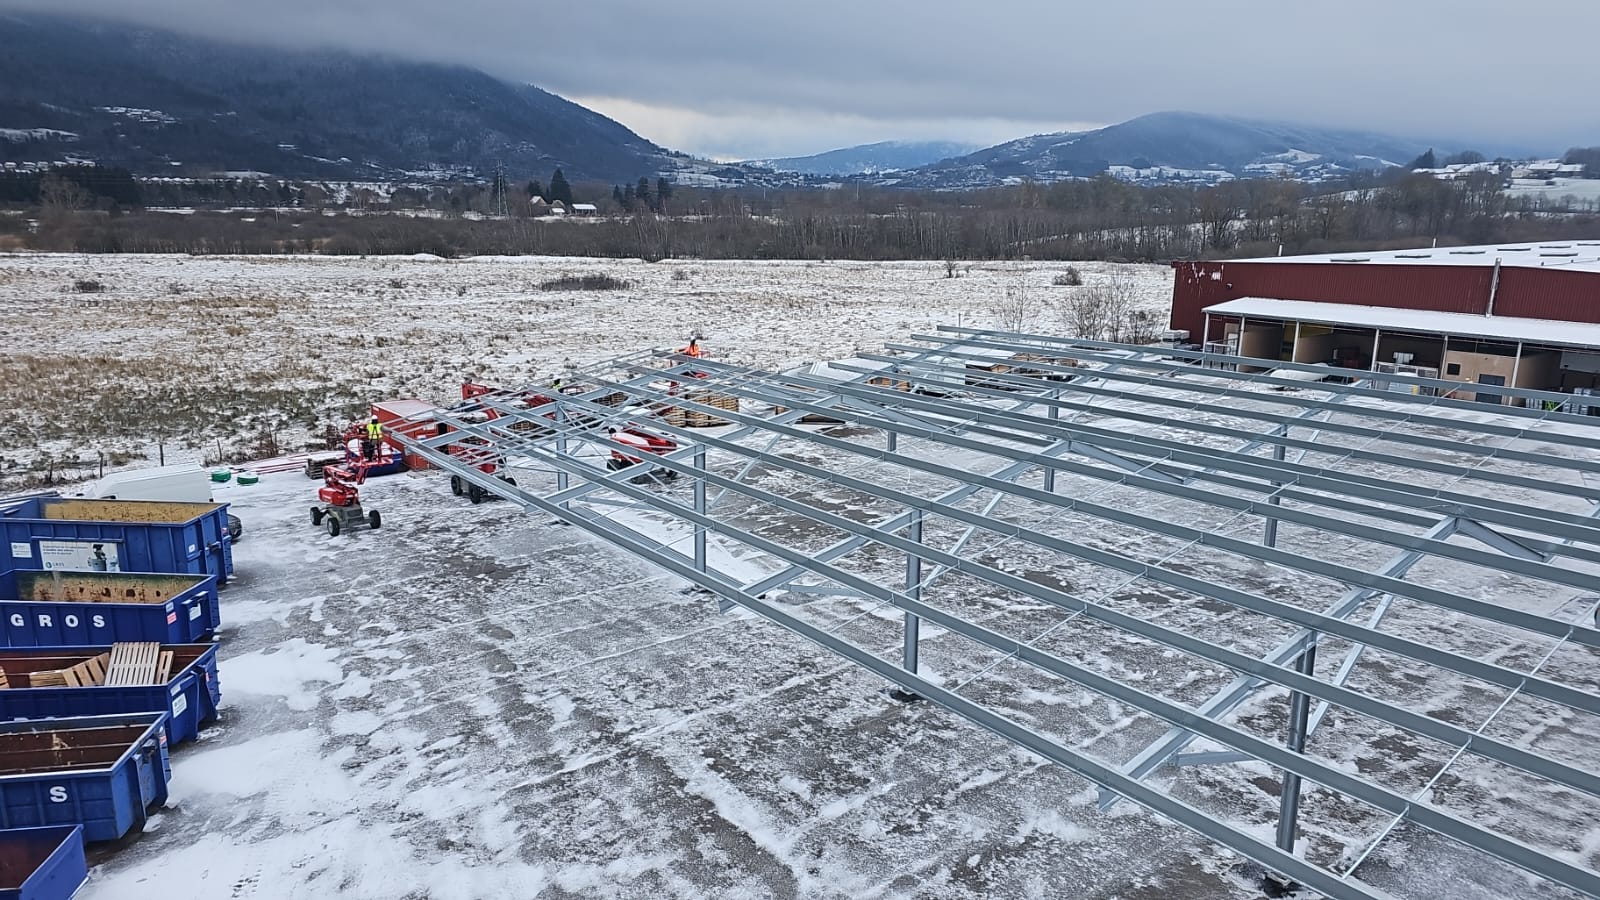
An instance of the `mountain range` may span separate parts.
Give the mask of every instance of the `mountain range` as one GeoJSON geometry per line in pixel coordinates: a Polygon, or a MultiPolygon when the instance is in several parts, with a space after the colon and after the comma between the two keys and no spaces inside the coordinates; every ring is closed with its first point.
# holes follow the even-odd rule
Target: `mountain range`
{"type": "Polygon", "coordinates": [[[667,150],[606,117],[532,85],[509,83],[474,69],[334,51],[295,51],[239,46],[166,31],[43,15],[0,14],[0,161],[29,162],[81,159],[123,166],[140,174],[209,175],[220,172],[257,172],[286,177],[391,181],[485,176],[502,165],[512,178],[546,178],[560,166],[569,180],[629,183],[648,175],[699,185],[824,185],[842,178],[887,186],[956,189],[1112,174],[1136,182],[1200,182],[1274,175],[1314,180],[1356,171],[1405,164],[1430,147],[1458,149],[1439,142],[1181,112],[1156,113],[1091,131],[1037,135],[982,149],[948,142],[883,142],[801,157],[719,164],[667,150]]]}
{"type": "Polygon", "coordinates": [[[747,160],[745,164],[771,169],[775,171],[820,176],[841,176],[895,172],[915,169],[947,159],[963,156],[981,149],[980,145],[949,141],[885,141],[832,150],[807,156],[759,160],[747,160]]]}
{"type": "Polygon", "coordinates": [[[609,118],[532,86],[511,84],[466,67],[424,64],[337,52],[298,52],[230,45],[163,31],[45,16],[0,15],[0,153],[11,159],[36,158],[39,151],[121,165],[143,173],[248,170],[278,175],[380,179],[415,173],[492,170],[495,165],[545,178],[559,165],[569,178],[621,182],[676,169],[688,163],[609,118]]]}
{"type": "Polygon", "coordinates": [[[1227,179],[1281,175],[1311,180],[1409,163],[1430,146],[1425,142],[1369,133],[1318,128],[1182,112],[1162,112],[1091,131],[1054,133],[1023,138],[926,166],[894,182],[907,186],[947,188],[975,187],[1029,180],[1046,182],[1111,173],[1128,180],[1213,182],[1227,179]]]}

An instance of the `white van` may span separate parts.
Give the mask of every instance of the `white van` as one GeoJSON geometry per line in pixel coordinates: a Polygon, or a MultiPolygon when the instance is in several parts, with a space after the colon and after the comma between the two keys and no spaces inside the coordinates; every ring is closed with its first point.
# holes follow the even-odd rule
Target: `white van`
{"type": "MultiPolygon", "coordinates": [[[[214,502],[209,474],[197,465],[190,463],[124,471],[108,474],[87,487],[82,495],[87,498],[210,503],[214,502]]],[[[228,518],[232,539],[237,542],[242,536],[242,521],[230,514],[228,518]]]]}

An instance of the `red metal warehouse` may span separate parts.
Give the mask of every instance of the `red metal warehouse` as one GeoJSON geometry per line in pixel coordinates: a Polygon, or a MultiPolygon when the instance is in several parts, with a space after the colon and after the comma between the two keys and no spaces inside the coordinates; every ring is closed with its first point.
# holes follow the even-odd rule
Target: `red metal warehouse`
{"type": "Polygon", "coordinates": [[[1175,275],[1170,327],[1188,331],[1192,342],[1207,341],[1205,308],[1239,298],[1267,298],[1592,323],[1600,323],[1600,241],[1562,241],[1220,261],[1174,261],[1175,275]]]}

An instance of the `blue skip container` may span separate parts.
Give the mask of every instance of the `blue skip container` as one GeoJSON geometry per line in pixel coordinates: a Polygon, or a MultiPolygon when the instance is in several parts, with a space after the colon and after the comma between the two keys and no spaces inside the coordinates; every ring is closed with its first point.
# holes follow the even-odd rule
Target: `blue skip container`
{"type": "Polygon", "coordinates": [[[215,576],[54,571],[14,571],[0,572],[0,631],[6,647],[104,645],[118,641],[150,641],[162,643],[192,643],[210,639],[221,622],[215,576]]]}
{"type": "Polygon", "coordinates": [[[9,561],[8,569],[215,575],[220,586],[234,574],[226,504],[158,501],[62,498],[32,498],[0,507],[0,532],[9,561]]]}
{"type": "Polygon", "coordinates": [[[162,684],[112,686],[64,684],[53,674],[82,667],[97,657],[104,672],[111,646],[15,648],[0,650],[0,669],[8,686],[0,690],[0,720],[54,718],[156,712],[167,716],[167,738],[174,744],[196,739],[202,725],[215,719],[220,696],[216,644],[163,645],[159,650],[173,653],[169,677],[162,684]]]}
{"type": "Polygon", "coordinates": [[[0,723],[0,828],[26,828],[56,825],[82,825],[84,841],[112,841],[144,826],[150,809],[167,802],[170,765],[162,712],[127,715],[0,723]]]}
{"type": "Polygon", "coordinates": [[[0,900],[69,900],[87,880],[87,869],[82,826],[74,825],[0,830],[0,900]]]}

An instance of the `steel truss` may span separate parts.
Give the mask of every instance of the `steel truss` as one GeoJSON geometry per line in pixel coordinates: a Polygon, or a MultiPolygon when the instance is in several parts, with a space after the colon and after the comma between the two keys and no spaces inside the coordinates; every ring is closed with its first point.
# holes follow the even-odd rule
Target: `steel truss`
{"type": "MultiPolygon", "coordinates": [[[[390,431],[425,460],[516,503],[582,529],[873,671],[895,685],[1088,778],[1102,789],[1103,806],[1124,796],[1329,897],[1387,897],[1355,874],[1394,828],[1406,823],[1585,895],[1600,897],[1600,875],[1558,848],[1536,846],[1491,825],[1306,752],[1320,725],[1355,720],[1428,743],[1446,760],[1429,785],[1467,755],[1515,772],[1515,780],[1600,799],[1598,770],[1486,732],[1517,698],[1556,705],[1590,734],[1600,734],[1600,694],[1542,670],[1559,653],[1593,653],[1600,633],[1588,619],[1600,595],[1600,491],[1583,480],[1598,472],[1595,420],[1555,410],[1481,406],[1434,394],[1379,391],[1366,384],[1312,384],[1268,370],[1315,367],[975,329],[949,329],[869,358],[892,364],[895,386],[870,383],[884,372],[860,370],[847,383],[656,353],[632,355],[574,374],[587,390],[530,409],[519,390],[489,394],[430,416],[452,432],[418,440],[390,431]],[[1118,701],[1168,725],[1170,731],[1128,760],[1105,760],[1027,727],[1004,704],[975,701],[966,688],[1005,661],[1118,701]],[[1284,772],[1277,840],[1270,843],[1144,781],[1163,764],[1259,761],[1284,772]],[[1202,704],[1187,705],[1044,648],[1079,622],[1106,628],[1234,677],[1202,704]],[[1506,692],[1493,716],[1471,728],[1349,686],[1369,647],[1445,688],[1467,682],[1506,692]],[[1296,855],[1301,779],[1389,816],[1341,872],[1296,855]],[[1176,623],[1116,600],[1135,583],[1227,605],[1227,631],[1248,624],[1280,640],[1265,654],[1197,622],[1176,623]],[[962,584],[1017,594],[1061,615],[1046,630],[1020,633],[963,612],[962,584]],[[837,620],[809,614],[821,599],[904,613],[897,653],[847,636],[837,620]],[[1091,594],[1028,579],[991,563],[1010,547],[1108,576],[1114,586],[1091,594]],[[1419,634],[1416,623],[1431,620],[1545,651],[1531,668],[1503,665],[1419,634]],[[677,441],[676,449],[632,468],[608,470],[609,427],[626,423],[677,441]],[[953,688],[919,674],[919,648],[927,641],[980,648],[977,672],[953,688]],[[466,436],[494,453],[555,475],[547,484],[506,485],[448,450],[466,436]],[[1287,737],[1266,736],[1230,715],[1264,691],[1289,692],[1287,737]],[[1270,591],[1175,561],[1183,556],[1281,572],[1293,589],[1270,591]],[[821,549],[764,533],[754,509],[820,527],[837,538],[821,549]],[[829,511],[808,485],[846,492],[885,512],[874,522],[829,511]],[[1476,576],[1468,589],[1407,579],[1423,562],[1476,576]],[[729,420],[716,430],[672,425],[658,413],[671,406],[729,420]],[[770,575],[739,578],[726,563],[731,548],[767,561],[770,575]],[[1540,603],[1505,604],[1485,586],[1512,578],[1540,603]],[[1332,677],[1315,676],[1316,649],[1335,641],[1345,649],[1332,677]],[[694,401],[690,387],[739,397],[738,413],[694,401]],[[1136,539],[1110,548],[1084,539],[1088,527],[1115,529],[1136,539]],[[1323,543],[1393,554],[1381,564],[1323,548],[1323,543]],[[846,423],[842,433],[798,424],[811,413],[846,423]],[[758,472],[786,472],[788,488],[768,487],[758,472]],[[1307,600],[1319,586],[1337,598],[1323,606],[1307,600]],[[1184,754],[1196,737],[1223,749],[1184,754]],[[882,566],[885,553],[904,557],[898,570],[882,566]],[[1409,622],[1385,629],[1399,607],[1409,622]],[[944,630],[924,638],[922,621],[944,630]]],[[[1386,375],[1384,381],[1434,388],[1451,383],[1386,375]]],[[[1541,393],[1506,389],[1508,395],[1539,401],[1541,393]]]]}

